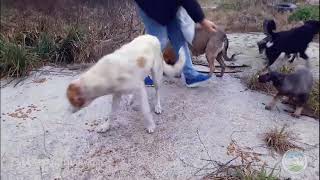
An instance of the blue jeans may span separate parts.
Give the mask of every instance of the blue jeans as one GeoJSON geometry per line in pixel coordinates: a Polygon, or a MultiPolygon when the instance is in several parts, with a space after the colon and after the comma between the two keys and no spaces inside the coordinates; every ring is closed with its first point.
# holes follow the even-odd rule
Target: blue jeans
{"type": "Polygon", "coordinates": [[[185,64],[183,68],[183,73],[186,78],[190,77],[190,78],[195,76],[199,74],[199,72],[194,69],[192,63],[191,55],[188,46],[188,44],[184,37],[182,32],[177,17],[173,20],[166,26],[161,25],[145,14],[145,13],[141,8],[137,7],[139,11],[140,16],[145,27],[147,33],[151,35],[155,36],[159,39],[161,46],[162,51],[166,46],[168,42],[168,38],[169,39],[177,56],[178,56],[180,48],[182,47],[185,54],[185,64]]]}

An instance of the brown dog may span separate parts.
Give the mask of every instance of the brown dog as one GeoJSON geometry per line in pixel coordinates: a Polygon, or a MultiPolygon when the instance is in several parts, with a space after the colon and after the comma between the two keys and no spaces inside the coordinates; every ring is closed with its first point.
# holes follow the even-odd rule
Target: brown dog
{"type": "MultiPolygon", "coordinates": [[[[214,65],[214,60],[216,59],[219,63],[221,67],[221,71],[220,75],[216,75],[219,77],[222,77],[224,73],[226,64],[225,66],[224,60],[227,61],[233,61],[234,59],[235,54],[233,54],[230,59],[227,55],[227,51],[229,44],[229,42],[225,33],[223,30],[219,29],[218,28],[216,32],[208,32],[204,29],[198,26],[197,26],[195,30],[195,36],[193,40],[191,45],[189,47],[191,51],[194,56],[198,56],[204,54],[206,54],[206,58],[208,62],[210,70],[210,75],[212,75],[214,71],[215,66],[214,65]]],[[[174,64],[176,59],[177,59],[175,55],[174,51],[170,43],[169,43],[165,49],[164,48],[163,57],[167,64],[174,64]]]]}

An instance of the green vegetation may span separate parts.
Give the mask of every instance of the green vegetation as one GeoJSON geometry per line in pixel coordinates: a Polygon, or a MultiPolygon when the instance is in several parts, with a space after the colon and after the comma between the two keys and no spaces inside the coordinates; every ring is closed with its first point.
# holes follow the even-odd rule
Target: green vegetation
{"type": "Polygon", "coordinates": [[[288,20],[289,22],[293,21],[297,21],[314,20],[320,20],[319,15],[319,6],[317,5],[304,5],[306,6],[299,7],[294,13],[289,16],[288,20]]]}
{"type": "Polygon", "coordinates": [[[47,33],[46,32],[42,32],[44,33],[41,33],[37,44],[36,47],[35,52],[43,59],[51,59],[54,53],[57,49],[54,39],[54,38],[47,33]]]}
{"type": "Polygon", "coordinates": [[[71,27],[68,27],[67,30],[66,37],[59,40],[58,42],[56,51],[54,57],[53,62],[58,63],[71,63],[75,62],[77,54],[81,53],[79,52],[82,44],[83,46],[83,42],[85,35],[85,34],[79,27],[75,26],[71,27]]]}
{"type": "Polygon", "coordinates": [[[314,84],[307,103],[307,106],[310,107],[314,114],[319,117],[320,113],[320,102],[319,104],[320,98],[319,91],[320,89],[319,84],[320,84],[318,79],[314,84]]]}
{"type": "Polygon", "coordinates": [[[20,45],[16,43],[9,42],[1,38],[0,43],[1,50],[0,53],[0,63],[1,77],[7,76],[10,77],[19,77],[27,75],[29,71],[30,70],[37,65],[38,61],[38,56],[29,48],[25,46],[20,45]]]}

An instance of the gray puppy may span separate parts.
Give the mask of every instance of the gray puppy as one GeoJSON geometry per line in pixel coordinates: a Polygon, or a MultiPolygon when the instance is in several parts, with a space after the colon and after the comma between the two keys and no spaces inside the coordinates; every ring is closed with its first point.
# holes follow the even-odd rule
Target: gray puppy
{"type": "Polygon", "coordinates": [[[301,116],[301,114],[303,107],[306,103],[309,97],[312,88],[313,82],[313,77],[309,69],[305,67],[297,67],[295,72],[289,74],[285,74],[274,71],[271,71],[258,77],[259,82],[264,83],[271,81],[278,92],[271,102],[264,109],[271,110],[275,106],[277,102],[281,97],[286,96],[295,103],[296,109],[292,116],[297,118],[301,116]]]}

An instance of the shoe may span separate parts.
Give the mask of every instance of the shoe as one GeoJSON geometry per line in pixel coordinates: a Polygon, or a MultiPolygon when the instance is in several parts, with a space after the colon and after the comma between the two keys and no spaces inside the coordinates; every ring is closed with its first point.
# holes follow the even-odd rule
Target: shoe
{"type": "Polygon", "coordinates": [[[200,86],[201,85],[211,78],[211,76],[207,75],[205,75],[200,73],[194,76],[189,77],[185,77],[185,82],[187,87],[191,88],[200,86]]]}
{"type": "Polygon", "coordinates": [[[147,76],[144,80],[145,86],[150,87],[154,86],[153,81],[150,77],[151,76],[147,76]]]}

